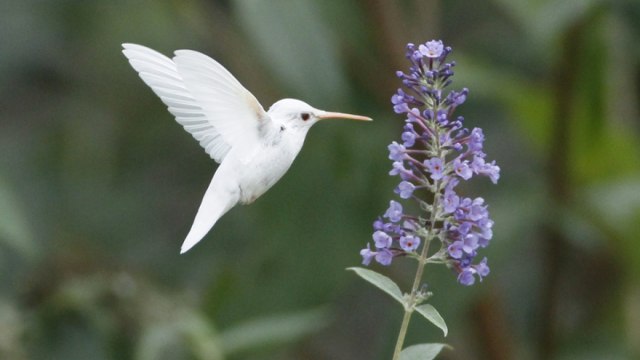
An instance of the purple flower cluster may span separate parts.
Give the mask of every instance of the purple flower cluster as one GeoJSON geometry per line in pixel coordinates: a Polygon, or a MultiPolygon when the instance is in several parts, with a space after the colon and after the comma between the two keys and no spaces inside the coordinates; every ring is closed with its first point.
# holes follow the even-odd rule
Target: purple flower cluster
{"type": "Polygon", "coordinates": [[[480,280],[489,273],[486,257],[477,263],[473,263],[479,249],[486,247],[492,237],[492,223],[484,199],[478,197],[473,199],[459,195],[455,190],[461,180],[468,180],[475,176],[487,176],[495,185],[500,175],[500,169],[494,161],[488,162],[483,151],[484,134],[480,128],[467,129],[463,125],[463,117],[454,115],[456,108],[465,102],[469,90],[442,92],[450,84],[455,62],[445,62],[452,49],[435,40],[418,46],[407,44],[407,57],[412,64],[408,73],[396,72],[406,90],[398,89],[391,99],[395,113],[407,116],[401,137],[402,142],[393,142],[388,146],[389,158],[393,163],[389,175],[401,177],[395,192],[402,199],[414,199],[423,213],[418,216],[405,213],[401,204],[392,200],[385,214],[374,222],[373,251],[368,244],[361,252],[363,264],[369,265],[373,258],[382,265],[390,265],[394,257],[405,256],[421,257],[425,261],[445,263],[457,272],[459,282],[464,285],[473,285],[477,276],[480,280]],[[423,238],[427,244],[431,239],[439,239],[442,248],[427,259],[427,250],[418,253],[423,238]]]}

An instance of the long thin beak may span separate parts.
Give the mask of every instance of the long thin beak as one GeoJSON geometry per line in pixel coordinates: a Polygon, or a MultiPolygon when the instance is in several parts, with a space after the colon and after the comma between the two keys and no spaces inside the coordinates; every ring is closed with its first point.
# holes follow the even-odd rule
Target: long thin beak
{"type": "Polygon", "coordinates": [[[319,120],[330,119],[347,119],[354,120],[367,121],[371,121],[373,120],[369,117],[358,115],[344,113],[336,112],[323,112],[317,116],[319,120]]]}

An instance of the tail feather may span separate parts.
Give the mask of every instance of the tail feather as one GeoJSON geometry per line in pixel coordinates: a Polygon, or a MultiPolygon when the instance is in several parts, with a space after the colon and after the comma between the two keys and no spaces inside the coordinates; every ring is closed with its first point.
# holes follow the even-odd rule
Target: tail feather
{"type": "Polygon", "coordinates": [[[215,181],[212,181],[207,190],[204,196],[192,226],[186,238],[181,247],[181,254],[185,253],[200,241],[207,234],[217,221],[221,217],[231,208],[237,203],[239,198],[237,193],[221,191],[221,189],[214,185],[215,181]]]}

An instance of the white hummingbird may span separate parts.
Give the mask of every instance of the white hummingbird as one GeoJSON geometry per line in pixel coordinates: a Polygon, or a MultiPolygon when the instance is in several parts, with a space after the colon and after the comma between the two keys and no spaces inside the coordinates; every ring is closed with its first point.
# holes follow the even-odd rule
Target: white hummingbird
{"type": "Polygon", "coordinates": [[[181,248],[181,253],[188,251],[207,234],[219,218],[238,203],[249,204],[268,190],[285,174],[300,151],[309,128],[321,119],[339,118],[371,121],[370,117],[319,110],[297,99],[283,99],[276,102],[266,112],[256,98],[236,80],[234,76],[215,60],[201,53],[190,50],[178,50],[172,59],[144,46],[125,43],[123,53],[144,82],[158,95],[179,124],[197,140],[211,158],[220,164],[204,196],[192,226],[181,248]]]}

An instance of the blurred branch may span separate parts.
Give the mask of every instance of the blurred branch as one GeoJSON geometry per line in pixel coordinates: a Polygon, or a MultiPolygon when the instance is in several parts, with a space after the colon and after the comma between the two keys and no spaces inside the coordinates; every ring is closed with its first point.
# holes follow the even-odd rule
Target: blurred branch
{"type": "MultiPolygon", "coordinates": [[[[371,31],[371,41],[378,56],[364,62],[355,54],[349,58],[358,61],[350,67],[359,69],[363,67],[370,69],[365,73],[392,73],[393,69],[401,69],[405,67],[405,50],[404,45],[409,42],[424,42],[437,37],[439,25],[438,18],[440,14],[438,0],[421,1],[417,0],[411,1],[409,10],[403,9],[400,2],[380,0],[373,0],[369,1],[361,0],[360,5],[365,20],[368,24],[367,28],[371,31]]],[[[378,102],[385,103],[397,87],[397,78],[390,76],[381,76],[376,82],[366,81],[366,87],[375,86],[374,92],[378,102]]]]}
{"type": "MultiPolygon", "coordinates": [[[[585,16],[572,24],[562,36],[558,61],[553,72],[554,81],[552,85],[555,101],[552,117],[551,144],[547,162],[548,176],[547,180],[551,202],[550,206],[554,209],[566,208],[572,199],[571,159],[570,144],[572,125],[571,121],[575,112],[574,101],[577,90],[577,80],[580,63],[583,59],[580,55],[584,33],[590,23],[591,16],[585,16]]],[[[545,269],[541,294],[541,321],[538,337],[538,358],[544,359],[551,358],[556,351],[558,336],[558,300],[561,295],[560,282],[563,267],[569,248],[568,242],[561,228],[561,222],[551,219],[543,228],[544,237],[543,264],[541,268],[545,269]]]]}
{"type": "Polygon", "coordinates": [[[505,316],[502,298],[496,294],[495,289],[488,291],[486,296],[476,303],[472,309],[472,314],[476,332],[478,338],[482,339],[481,345],[484,358],[498,360],[502,360],[515,359],[514,354],[513,347],[515,343],[512,334],[508,321],[505,316]]]}
{"type": "Polygon", "coordinates": [[[394,2],[382,0],[373,0],[371,1],[363,1],[361,6],[368,20],[371,24],[370,28],[377,47],[377,51],[383,56],[381,57],[388,67],[394,69],[399,69],[404,67],[404,51],[403,46],[408,42],[405,22],[401,10],[398,6],[398,2],[394,2]]]}

